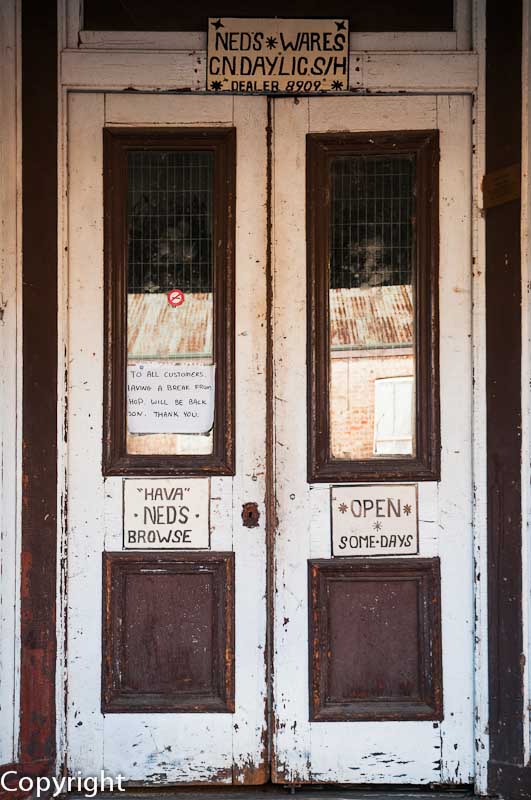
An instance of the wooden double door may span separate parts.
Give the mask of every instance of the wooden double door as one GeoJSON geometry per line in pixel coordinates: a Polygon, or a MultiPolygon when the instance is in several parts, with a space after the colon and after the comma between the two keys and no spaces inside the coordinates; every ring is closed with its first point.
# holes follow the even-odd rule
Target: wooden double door
{"type": "Polygon", "coordinates": [[[68,98],[67,294],[68,432],[65,455],[68,516],[65,522],[66,718],[63,745],[70,773],[121,775],[132,784],[380,783],[389,784],[468,783],[473,779],[474,649],[472,488],[471,101],[463,96],[278,98],[233,96],[71,93],[68,98]],[[146,517],[131,536],[131,493],[163,492],[197,491],[197,520],[204,516],[206,538],[196,540],[187,519],[146,517]],[[175,425],[165,404],[194,401],[193,389],[182,395],[182,380],[195,381],[201,369],[200,415],[175,425]],[[161,395],[144,427],[132,415],[149,393],[161,395]],[[134,394],[134,370],[150,379],[134,394]],[[159,533],[174,521],[169,540],[159,533]]]}

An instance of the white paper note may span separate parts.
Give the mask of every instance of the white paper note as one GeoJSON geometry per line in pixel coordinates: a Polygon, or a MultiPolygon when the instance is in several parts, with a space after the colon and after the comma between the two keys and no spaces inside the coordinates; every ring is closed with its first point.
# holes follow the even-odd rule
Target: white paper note
{"type": "Polygon", "coordinates": [[[127,367],[127,412],[129,433],[161,433],[206,434],[212,428],[214,419],[215,377],[215,366],[196,364],[177,365],[166,362],[149,361],[132,364],[127,367]]]}

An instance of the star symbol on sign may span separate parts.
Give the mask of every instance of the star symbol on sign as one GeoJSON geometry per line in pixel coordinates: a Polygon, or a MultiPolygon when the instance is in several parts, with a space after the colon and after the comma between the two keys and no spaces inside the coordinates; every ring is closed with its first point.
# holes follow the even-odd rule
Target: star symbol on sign
{"type": "Polygon", "coordinates": [[[408,516],[411,514],[412,510],[411,505],[409,504],[405,504],[403,508],[404,513],[407,517],[408,516]]]}
{"type": "Polygon", "coordinates": [[[212,22],[212,26],[217,30],[218,30],[224,26],[220,19],[219,19],[216,21],[212,22]]]}
{"type": "Polygon", "coordinates": [[[220,91],[222,87],[222,85],[221,81],[217,80],[211,82],[211,89],[213,89],[215,91],[220,91]]]}
{"type": "Polygon", "coordinates": [[[380,531],[382,528],[382,523],[378,521],[376,521],[372,526],[375,531],[380,531]]]}
{"type": "Polygon", "coordinates": [[[343,87],[343,82],[338,80],[334,80],[332,83],[331,88],[334,90],[341,90],[343,87]]]}
{"type": "Polygon", "coordinates": [[[344,503],[341,503],[339,506],[339,510],[343,515],[348,510],[348,506],[344,503]]]}
{"type": "Polygon", "coordinates": [[[266,44],[269,49],[274,49],[277,45],[277,41],[276,37],[272,36],[268,36],[266,40],[266,44]]]}
{"type": "Polygon", "coordinates": [[[336,27],[337,27],[337,31],[344,30],[346,30],[346,24],[345,20],[341,20],[343,21],[335,21],[336,27]]]}

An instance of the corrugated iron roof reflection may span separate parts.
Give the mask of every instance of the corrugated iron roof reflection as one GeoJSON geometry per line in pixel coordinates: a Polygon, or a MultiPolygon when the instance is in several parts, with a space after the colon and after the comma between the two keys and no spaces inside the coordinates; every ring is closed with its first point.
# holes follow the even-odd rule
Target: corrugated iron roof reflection
{"type": "MultiPolygon", "coordinates": [[[[183,304],[175,309],[170,305],[165,293],[128,294],[128,349],[130,358],[173,358],[179,356],[208,356],[212,351],[213,319],[212,295],[208,293],[187,293],[183,304]]],[[[337,289],[330,290],[331,342],[332,349],[351,348],[367,348],[403,345],[410,345],[413,341],[413,314],[412,287],[404,285],[378,287],[337,289]]]]}
{"type": "Polygon", "coordinates": [[[212,332],[213,306],[211,293],[187,293],[182,305],[174,308],[169,303],[166,293],[130,293],[128,297],[128,353],[130,358],[169,358],[188,355],[207,356],[212,353],[212,332]]]}
{"type": "Polygon", "coordinates": [[[331,328],[330,336],[332,349],[349,347],[366,348],[400,345],[409,345],[413,342],[414,322],[412,287],[408,285],[395,285],[378,287],[334,289],[330,291],[330,306],[331,328]]]}

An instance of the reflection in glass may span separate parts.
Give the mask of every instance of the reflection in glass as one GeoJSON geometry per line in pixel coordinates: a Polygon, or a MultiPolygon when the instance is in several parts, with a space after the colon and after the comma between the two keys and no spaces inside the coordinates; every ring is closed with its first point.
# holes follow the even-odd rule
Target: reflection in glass
{"type": "Polygon", "coordinates": [[[329,246],[330,270],[329,306],[330,311],[330,444],[332,457],[340,459],[367,459],[385,456],[412,456],[415,452],[415,355],[414,306],[415,302],[414,271],[415,237],[415,165],[414,156],[341,156],[331,160],[330,189],[331,187],[329,246]]]}
{"type": "Polygon", "coordinates": [[[162,454],[207,454],[212,452],[212,430],[190,433],[182,433],[184,423],[170,418],[177,397],[184,397],[187,405],[189,398],[170,389],[170,382],[161,384],[152,381],[150,390],[146,389],[148,382],[134,381],[131,375],[177,374],[186,367],[207,367],[213,364],[213,182],[214,158],[211,152],[143,150],[128,153],[127,251],[128,265],[127,281],[128,421],[127,449],[129,453],[162,454]],[[149,423],[132,419],[130,414],[145,411],[147,403],[152,404],[149,423]]]}
{"type": "Polygon", "coordinates": [[[413,383],[412,377],[394,378],[388,378],[376,379],[374,384],[375,390],[374,406],[375,410],[374,435],[374,453],[379,455],[396,454],[411,454],[413,437],[412,426],[412,405],[413,383]]]}

